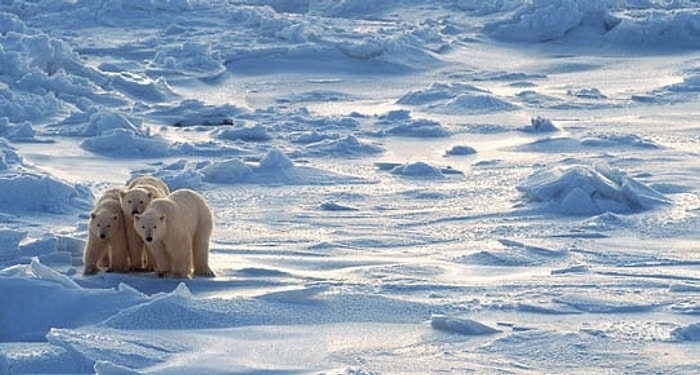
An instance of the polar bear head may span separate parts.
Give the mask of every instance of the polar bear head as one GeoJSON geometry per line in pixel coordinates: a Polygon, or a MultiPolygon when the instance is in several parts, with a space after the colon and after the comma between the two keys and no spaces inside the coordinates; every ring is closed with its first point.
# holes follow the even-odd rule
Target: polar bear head
{"type": "Polygon", "coordinates": [[[160,240],[165,236],[166,230],[166,216],[154,210],[149,210],[142,214],[134,214],[134,228],[140,237],[148,244],[160,240]]]}
{"type": "Polygon", "coordinates": [[[121,203],[123,212],[127,215],[142,214],[146,208],[153,198],[153,193],[141,188],[134,188],[127,191],[121,193],[121,203]]]}
{"type": "Polygon", "coordinates": [[[89,231],[98,238],[102,240],[109,239],[111,235],[121,228],[120,215],[108,209],[101,209],[90,213],[89,231]]]}

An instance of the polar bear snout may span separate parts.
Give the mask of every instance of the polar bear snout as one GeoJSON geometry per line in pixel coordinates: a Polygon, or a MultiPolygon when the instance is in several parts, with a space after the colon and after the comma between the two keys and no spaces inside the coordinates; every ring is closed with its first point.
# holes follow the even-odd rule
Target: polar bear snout
{"type": "Polygon", "coordinates": [[[135,209],[133,210],[132,210],[131,214],[132,216],[138,214],[142,213],[135,209]]]}
{"type": "Polygon", "coordinates": [[[147,236],[145,239],[146,242],[151,243],[153,240],[154,239],[150,236],[147,236]]]}
{"type": "Polygon", "coordinates": [[[103,233],[100,233],[99,236],[100,239],[105,239],[106,237],[107,236],[103,233]]]}

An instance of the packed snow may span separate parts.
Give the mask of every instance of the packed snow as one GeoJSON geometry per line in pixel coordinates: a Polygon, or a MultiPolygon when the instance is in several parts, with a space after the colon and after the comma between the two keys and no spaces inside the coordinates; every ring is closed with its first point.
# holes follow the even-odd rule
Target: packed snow
{"type": "Polygon", "coordinates": [[[229,1],[169,0],[39,1],[17,0],[0,4],[0,374],[189,374],[193,373],[378,374],[700,373],[700,107],[700,6],[696,0],[512,0],[490,1],[239,0],[229,1]],[[162,178],[170,189],[194,188],[207,199],[216,217],[209,260],[216,278],[173,279],[147,272],[82,274],[89,211],[102,192],[146,173],[162,178]]]}

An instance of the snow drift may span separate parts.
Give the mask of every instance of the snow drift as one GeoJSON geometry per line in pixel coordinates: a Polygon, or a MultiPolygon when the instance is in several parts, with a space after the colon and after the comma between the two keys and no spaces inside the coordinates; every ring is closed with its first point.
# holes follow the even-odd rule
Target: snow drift
{"type": "Polygon", "coordinates": [[[525,201],[543,203],[550,209],[564,214],[581,215],[593,215],[606,212],[625,213],[634,211],[651,209],[660,205],[665,205],[671,203],[669,199],[657,191],[637,181],[620,170],[614,169],[603,163],[596,163],[592,167],[579,165],[566,167],[556,167],[538,171],[529,176],[526,181],[516,188],[524,193],[525,201]]]}

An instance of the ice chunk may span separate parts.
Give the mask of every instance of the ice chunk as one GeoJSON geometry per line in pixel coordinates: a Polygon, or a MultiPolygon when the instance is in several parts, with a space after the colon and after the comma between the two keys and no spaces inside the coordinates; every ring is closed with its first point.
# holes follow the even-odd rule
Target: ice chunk
{"type": "Polygon", "coordinates": [[[525,199],[530,202],[543,202],[551,204],[562,213],[576,215],[594,215],[603,213],[607,211],[621,213],[639,210],[651,209],[662,204],[667,204],[671,201],[661,193],[641,183],[626,175],[622,171],[610,168],[606,163],[596,163],[593,167],[578,165],[567,167],[558,167],[541,170],[534,173],[522,184],[516,188],[525,194],[525,199]]]}
{"type": "Polygon", "coordinates": [[[502,331],[499,330],[484,324],[470,319],[454,318],[442,315],[433,315],[431,318],[431,327],[438,330],[472,336],[481,335],[488,335],[500,332],[502,331]]]}

